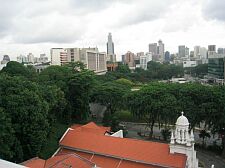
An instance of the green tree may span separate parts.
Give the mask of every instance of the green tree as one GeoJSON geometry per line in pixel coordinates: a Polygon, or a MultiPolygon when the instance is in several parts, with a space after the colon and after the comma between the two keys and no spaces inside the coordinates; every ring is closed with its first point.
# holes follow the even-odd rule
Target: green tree
{"type": "Polygon", "coordinates": [[[118,64],[118,67],[116,68],[116,72],[123,73],[130,73],[131,72],[128,65],[126,64],[120,64],[122,63],[118,64]]]}
{"type": "Polygon", "coordinates": [[[30,80],[36,80],[37,76],[37,74],[33,67],[32,66],[28,66],[26,67],[22,64],[15,61],[11,61],[7,63],[6,67],[4,67],[1,71],[1,73],[6,73],[11,76],[22,76],[30,80]]]}
{"type": "Polygon", "coordinates": [[[90,96],[92,92],[93,86],[94,88],[94,83],[95,77],[93,72],[88,70],[83,70],[83,71],[73,74],[68,83],[68,91],[66,95],[67,95],[67,99],[70,104],[71,108],[72,119],[80,122],[85,120],[88,118],[90,111],[89,104],[90,100],[90,96]]]}
{"type": "Polygon", "coordinates": [[[47,102],[43,98],[40,94],[40,91],[37,84],[31,82],[20,77],[10,77],[6,75],[0,75],[0,105],[4,110],[6,114],[11,118],[12,127],[15,132],[15,138],[16,138],[14,146],[16,146],[15,152],[17,153],[13,158],[13,160],[18,162],[22,159],[27,159],[38,155],[42,146],[45,142],[49,130],[48,117],[48,111],[49,107],[47,102]]]}
{"type": "Polygon", "coordinates": [[[0,147],[1,145],[0,152],[0,158],[6,159],[7,160],[11,160],[15,154],[13,150],[13,148],[15,137],[13,128],[11,122],[11,120],[7,115],[4,110],[5,109],[0,108],[0,141],[0,147]]]}
{"type": "Polygon", "coordinates": [[[168,93],[166,87],[165,89],[164,84],[152,84],[154,85],[149,85],[143,88],[139,91],[134,92],[130,93],[127,97],[127,105],[130,110],[133,114],[134,116],[145,119],[148,125],[149,128],[150,126],[150,131],[149,138],[152,138],[153,132],[153,128],[155,123],[158,122],[159,126],[164,122],[168,122],[169,121],[164,121],[165,117],[165,112],[167,112],[174,113],[177,109],[177,107],[172,105],[176,104],[176,98],[172,95],[168,93]]]}

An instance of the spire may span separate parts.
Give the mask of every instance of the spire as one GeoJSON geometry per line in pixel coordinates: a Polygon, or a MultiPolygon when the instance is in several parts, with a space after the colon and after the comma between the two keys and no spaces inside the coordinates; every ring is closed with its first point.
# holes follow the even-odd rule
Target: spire
{"type": "Polygon", "coordinates": [[[192,142],[194,142],[194,138],[193,129],[191,131],[191,137],[190,138],[192,142]]]}
{"type": "Polygon", "coordinates": [[[172,130],[171,132],[171,142],[169,143],[174,144],[175,144],[175,142],[174,139],[175,141],[174,135],[172,130]]]}

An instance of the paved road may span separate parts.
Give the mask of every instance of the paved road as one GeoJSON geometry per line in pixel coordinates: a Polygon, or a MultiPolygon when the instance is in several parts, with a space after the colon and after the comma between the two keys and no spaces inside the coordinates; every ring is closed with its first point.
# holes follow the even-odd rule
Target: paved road
{"type": "Polygon", "coordinates": [[[211,165],[214,164],[215,168],[225,168],[225,162],[221,157],[217,156],[214,154],[208,152],[198,151],[197,152],[197,157],[201,163],[202,162],[204,164],[205,168],[211,168],[211,165]]]}
{"type": "MultiPolygon", "coordinates": [[[[197,157],[202,164],[206,167],[204,168],[211,168],[211,165],[214,164],[215,166],[215,168],[225,168],[225,159],[224,161],[221,157],[217,156],[216,155],[209,152],[201,151],[197,151],[197,157]]],[[[127,136],[128,138],[132,138],[144,140],[148,140],[147,136],[146,138],[141,137],[136,133],[140,131],[140,130],[144,131],[145,130],[145,126],[141,125],[126,124],[126,128],[128,129],[128,134],[127,136]]],[[[161,136],[160,131],[158,128],[159,127],[154,127],[154,135],[159,136],[157,137],[161,136]]],[[[197,140],[201,140],[198,137],[197,133],[195,136],[197,140]]]]}

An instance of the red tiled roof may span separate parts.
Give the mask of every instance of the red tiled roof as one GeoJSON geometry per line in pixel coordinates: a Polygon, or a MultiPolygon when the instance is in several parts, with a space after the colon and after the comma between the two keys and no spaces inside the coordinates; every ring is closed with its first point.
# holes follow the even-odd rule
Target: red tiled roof
{"type": "Polygon", "coordinates": [[[156,165],[167,166],[177,168],[184,168],[186,163],[186,156],[182,154],[170,154],[169,149],[169,145],[161,143],[145,141],[131,139],[125,138],[120,138],[108,136],[103,135],[98,133],[96,135],[94,130],[100,130],[96,126],[96,124],[91,123],[87,125],[81,127],[85,128],[89,128],[94,131],[80,130],[81,129],[69,130],[65,136],[60,143],[61,146],[68,147],[71,149],[74,149],[107,156],[118,158],[122,158],[127,160],[138,161],[145,163],[156,164],[156,165]]]}
{"type": "Polygon", "coordinates": [[[146,164],[137,163],[130,161],[119,159],[108,157],[97,155],[92,154],[83,152],[69,150],[67,149],[61,149],[58,154],[61,155],[59,154],[65,153],[69,153],[73,152],[95,163],[96,163],[96,165],[102,168],[161,168],[157,166],[146,165],[146,164]]]}
{"type": "Polygon", "coordinates": [[[50,158],[47,160],[46,161],[38,158],[36,159],[32,159],[22,163],[23,165],[28,167],[31,168],[55,168],[68,167],[72,166],[74,168],[90,168],[94,167],[95,164],[87,159],[83,158],[78,155],[74,153],[69,153],[71,154],[66,154],[54,156],[55,157],[50,158]]]}
{"type": "Polygon", "coordinates": [[[71,126],[70,128],[75,129],[73,130],[78,130],[86,132],[90,132],[96,134],[100,134],[104,135],[106,133],[104,132],[110,131],[110,127],[105,127],[96,125],[94,122],[91,122],[85,125],[81,125],[77,124],[71,126]]]}
{"type": "Polygon", "coordinates": [[[22,163],[20,164],[25,166],[27,167],[34,168],[44,168],[45,163],[46,161],[37,157],[36,157],[34,158],[33,158],[29,160],[22,163]]]}

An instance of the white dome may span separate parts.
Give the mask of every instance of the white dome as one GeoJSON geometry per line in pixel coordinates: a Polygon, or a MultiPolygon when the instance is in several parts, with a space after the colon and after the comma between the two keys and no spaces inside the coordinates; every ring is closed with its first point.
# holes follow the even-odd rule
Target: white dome
{"type": "Polygon", "coordinates": [[[178,119],[177,118],[176,125],[183,126],[189,126],[189,122],[187,118],[183,115],[183,111],[182,114],[178,119]]]}

